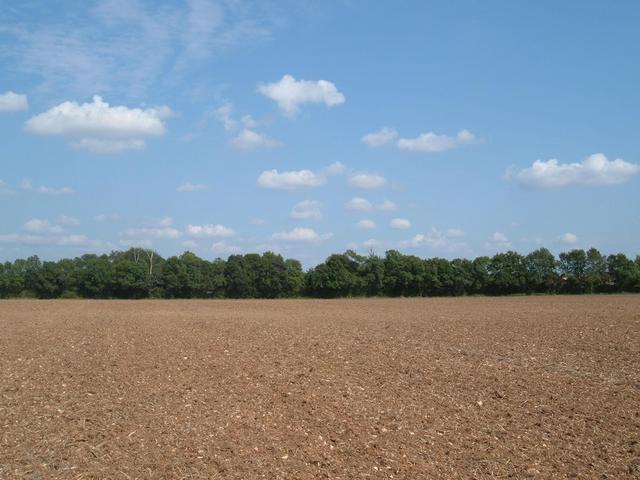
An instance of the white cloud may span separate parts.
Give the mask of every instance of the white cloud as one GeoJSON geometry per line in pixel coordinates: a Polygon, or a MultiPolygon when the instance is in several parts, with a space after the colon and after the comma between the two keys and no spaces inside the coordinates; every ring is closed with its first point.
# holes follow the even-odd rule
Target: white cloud
{"type": "Polygon", "coordinates": [[[245,128],[241,133],[231,140],[231,144],[236,148],[244,150],[250,150],[262,148],[273,148],[279,146],[281,143],[265,135],[245,128]]]}
{"type": "Polygon", "coordinates": [[[1,180],[0,181],[0,196],[7,196],[15,194],[15,192],[5,181],[1,180]]]}
{"type": "Polygon", "coordinates": [[[451,238],[457,238],[462,237],[466,234],[465,233],[463,230],[459,229],[448,229],[446,233],[447,236],[451,238]]]}
{"type": "Polygon", "coordinates": [[[36,186],[28,179],[24,179],[20,184],[20,188],[26,191],[32,191],[40,194],[49,195],[69,195],[74,193],[74,190],[69,187],[63,187],[57,188],[45,186],[36,186]]]}
{"type": "Polygon", "coordinates": [[[243,125],[246,129],[254,129],[260,126],[260,122],[253,118],[250,114],[245,114],[247,115],[242,116],[240,120],[243,125]]]}
{"type": "Polygon", "coordinates": [[[345,102],[345,96],[339,92],[334,84],[328,81],[322,80],[315,81],[297,80],[290,75],[284,75],[278,82],[258,85],[258,92],[275,101],[284,114],[290,117],[294,117],[298,112],[301,105],[308,103],[323,103],[328,107],[339,105],[345,102]]]}
{"type": "Polygon", "coordinates": [[[408,219],[400,218],[395,218],[390,221],[390,226],[395,229],[408,229],[411,227],[411,223],[408,219]]]}
{"type": "Polygon", "coordinates": [[[503,232],[496,231],[492,235],[486,245],[490,248],[505,249],[511,248],[511,244],[507,236],[503,232]]]}
{"type": "Polygon", "coordinates": [[[84,138],[71,142],[71,147],[78,150],[84,150],[98,154],[116,154],[131,150],[142,150],[145,145],[144,141],[139,139],[120,140],[110,139],[84,138]]]}
{"type": "Polygon", "coordinates": [[[125,236],[130,237],[149,237],[159,239],[165,239],[163,238],[172,239],[178,238],[182,235],[180,231],[172,227],[143,227],[141,228],[133,229],[129,229],[125,231],[125,236]]]}
{"type": "Polygon", "coordinates": [[[275,169],[264,172],[259,177],[257,183],[261,188],[276,189],[293,190],[305,188],[319,187],[325,184],[326,178],[324,175],[305,169],[297,171],[285,171],[280,173],[275,169]]]}
{"type": "Polygon", "coordinates": [[[359,212],[367,212],[373,210],[373,205],[368,200],[361,197],[355,197],[348,201],[345,205],[347,209],[352,211],[359,212]]]}
{"type": "Polygon", "coordinates": [[[564,234],[558,237],[558,238],[561,242],[566,244],[569,245],[574,244],[578,241],[578,237],[575,234],[571,233],[564,233],[564,234]]]}
{"type": "Polygon", "coordinates": [[[94,219],[95,221],[103,223],[108,222],[114,222],[118,220],[119,220],[120,216],[118,214],[114,213],[103,213],[95,216],[94,219]]]}
{"type": "Polygon", "coordinates": [[[263,188],[273,189],[292,190],[317,187],[323,186],[326,182],[328,177],[333,176],[342,175],[347,171],[347,167],[340,162],[335,162],[328,166],[315,172],[307,169],[292,171],[279,172],[275,169],[262,172],[257,181],[257,185],[263,188]]]}
{"type": "Polygon", "coordinates": [[[211,249],[215,254],[224,255],[228,255],[241,253],[243,251],[242,248],[236,245],[229,245],[224,241],[220,241],[212,244],[211,249]]]}
{"type": "Polygon", "coordinates": [[[432,132],[424,133],[415,138],[402,138],[398,140],[397,145],[399,149],[409,151],[432,152],[441,152],[453,149],[476,141],[475,135],[468,131],[463,129],[454,137],[443,134],[436,134],[432,132]]]}
{"type": "Polygon", "coordinates": [[[420,247],[443,248],[449,245],[448,239],[438,230],[433,229],[429,234],[417,234],[409,240],[400,242],[401,247],[407,247],[416,248],[420,247]]]}
{"type": "Polygon", "coordinates": [[[119,244],[125,247],[138,248],[150,248],[153,246],[153,242],[149,239],[141,238],[123,238],[119,240],[119,244]]]}
{"type": "MultiPolygon", "coordinates": [[[[151,243],[151,239],[161,240],[166,239],[174,239],[182,237],[182,232],[176,228],[173,227],[173,219],[170,217],[164,217],[149,223],[147,226],[136,228],[130,228],[120,233],[121,242],[128,242],[127,244],[131,246],[135,246],[134,243],[139,241],[146,242],[149,246],[151,243]]],[[[137,246],[143,246],[141,243],[137,246]]]]}
{"type": "Polygon", "coordinates": [[[187,235],[194,237],[229,237],[235,235],[235,231],[232,229],[219,224],[209,224],[205,225],[187,225],[186,230],[187,235]]]}
{"type": "Polygon", "coordinates": [[[59,235],[63,233],[64,229],[60,226],[51,224],[48,220],[44,219],[31,219],[25,223],[22,227],[23,230],[30,233],[39,234],[52,234],[59,235]]]}
{"type": "Polygon", "coordinates": [[[322,170],[322,173],[326,176],[337,176],[346,173],[347,169],[345,165],[338,161],[333,163],[327,167],[322,170]]]}
{"type": "Polygon", "coordinates": [[[386,145],[393,142],[398,136],[398,133],[394,128],[385,127],[378,131],[367,134],[362,137],[361,141],[366,144],[370,147],[378,147],[386,145]]]}
{"type": "Polygon", "coordinates": [[[393,202],[389,200],[385,200],[381,203],[375,206],[376,210],[377,210],[385,212],[390,212],[395,211],[398,209],[397,205],[393,202]]]}
{"type": "Polygon", "coordinates": [[[362,219],[364,220],[361,220],[356,223],[356,227],[362,229],[374,229],[376,226],[375,222],[371,220],[367,219],[362,219]]]}
{"type": "Polygon", "coordinates": [[[89,239],[86,235],[82,235],[72,234],[74,235],[38,234],[4,234],[0,236],[0,243],[5,243],[23,245],[58,246],[73,246],[78,247],[91,246],[95,246],[99,245],[99,242],[89,239]]]}
{"type": "MultiPolygon", "coordinates": [[[[7,243],[21,245],[62,246],[74,246],[78,247],[87,246],[99,246],[100,242],[92,240],[85,235],[65,233],[65,229],[59,224],[53,223],[46,219],[40,219],[34,218],[24,223],[21,229],[27,233],[22,233],[4,234],[0,235],[0,243],[7,243]]],[[[58,223],[75,226],[80,223],[71,217],[60,216],[58,223]]]]}
{"type": "Polygon", "coordinates": [[[384,177],[378,174],[372,173],[361,172],[359,173],[354,173],[350,175],[348,181],[349,185],[356,188],[369,189],[374,189],[379,188],[385,185],[387,181],[384,177]]]}
{"type": "Polygon", "coordinates": [[[89,95],[95,92],[117,92],[121,95],[142,98],[154,87],[161,83],[187,95],[199,96],[201,90],[212,91],[211,79],[200,74],[203,65],[208,65],[212,58],[239,45],[252,44],[269,40],[273,31],[282,25],[277,12],[261,5],[205,0],[192,0],[181,2],[154,2],[122,0],[102,0],[94,2],[76,2],[59,15],[47,15],[44,21],[29,2],[11,2],[11,15],[15,23],[6,25],[2,34],[7,47],[3,53],[3,60],[9,63],[11,69],[43,80],[37,89],[56,93],[68,91],[89,95]]]}
{"type": "Polygon", "coordinates": [[[149,224],[151,226],[164,227],[168,227],[172,225],[173,225],[173,218],[168,216],[166,216],[151,221],[149,224]]]}
{"type": "Polygon", "coordinates": [[[311,243],[318,242],[321,240],[330,238],[334,235],[329,233],[321,235],[314,230],[310,228],[297,227],[292,230],[287,232],[278,232],[272,235],[273,240],[280,240],[290,242],[302,242],[311,243]]]}
{"type": "Polygon", "coordinates": [[[144,147],[144,138],[162,136],[167,131],[163,120],[171,115],[171,110],[165,106],[147,109],[131,108],[123,106],[111,106],[102,100],[101,96],[94,96],[92,102],[80,104],[76,102],[67,101],[33,117],[25,123],[25,130],[34,134],[60,136],[73,139],[72,147],[83,149],[96,153],[116,153],[132,149],[139,149],[144,147]]]}
{"type": "Polygon", "coordinates": [[[194,249],[198,247],[198,243],[192,240],[184,240],[181,245],[185,248],[190,249],[194,249]]]}
{"type": "Polygon", "coordinates": [[[555,159],[534,161],[531,167],[519,170],[513,167],[506,171],[505,178],[525,187],[545,189],[565,187],[575,185],[585,185],[590,186],[619,184],[627,181],[634,175],[640,173],[640,165],[627,162],[621,159],[609,160],[605,155],[597,153],[590,156],[578,163],[562,164],[555,159]]]}
{"type": "Polygon", "coordinates": [[[233,105],[230,103],[225,103],[214,111],[213,114],[215,118],[223,124],[225,131],[230,132],[236,129],[237,125],[237,121],[232,117],[233,109],[233,105]]]}
{"type": "Polygon", "coordinates": [[[305,200],[296,204],[292,209],[289,215],[290,219],[301,220],[317,220],[322,217],[321,208],[321,203],[317,201],[309,200],[305,200]]]}
{"type": "Polygon", "coordinates": [[[181,184],[177,189],[178,192],[186,193],[193,192],[202,191],[207,189],[207,186],[203,184],[195,184],[188,182],[181,184]]]}
{"type": "Polygon", "coordinates": [[[28,106],[27,96],[23,94],[18,94],[11,91],[8,91],[0,95],[0,112],[12,112],[26,110],[28,106]]]}
{"type": "Polygon", "coordinates": [[[373,248],[378,247],[382,245],[382,242],[376,239],[372,239],[374,238],[370,239],[369,239],[363,242],[363,246],[366,248],[373,248]]]}
{"type": "Polygon", "coordinates": [[[80,221],[76,218],[70,216],[64,215],[59,215],[57,221],[60,225],[71,226],[76,226],[80,225],[80,221]]]}

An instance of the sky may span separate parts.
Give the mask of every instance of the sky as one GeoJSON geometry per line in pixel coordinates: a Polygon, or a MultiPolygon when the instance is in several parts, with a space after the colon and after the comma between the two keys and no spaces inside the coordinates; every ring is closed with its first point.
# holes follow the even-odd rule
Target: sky
{"type": "Polygon", "coordinates": [[[394,249],[423,257],[468,258],[509,250],[525,253],[543,246],[555,252],[595,246],[604,253],[640,254],[640,88],[640,3],[634,0],[535,1],[477,0],[444,1],[312,1],[178,0],[174,1],[114,0],[45,2],[0,0],[0,261],[37,255],[46,260],[141,246],[169,256],[188,250],[208,259],[239,253],[275,251],[313,267],[332,253],[353,249],[363,254],[394,249]]]}

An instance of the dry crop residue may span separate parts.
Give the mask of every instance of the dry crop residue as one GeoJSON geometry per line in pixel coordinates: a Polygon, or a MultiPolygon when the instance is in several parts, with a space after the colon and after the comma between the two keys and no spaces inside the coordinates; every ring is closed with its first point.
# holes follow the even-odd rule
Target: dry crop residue
{"type": "Polygon", "coordinates": [[[501,298],[242,301],[0,301],[0,479],[331,479],[640,478],[640,296],[621,296],[501,298]]]}

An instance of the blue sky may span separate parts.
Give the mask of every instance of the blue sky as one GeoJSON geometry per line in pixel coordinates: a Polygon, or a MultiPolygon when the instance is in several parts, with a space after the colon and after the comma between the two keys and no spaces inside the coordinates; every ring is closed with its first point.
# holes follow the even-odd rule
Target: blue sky
{"type": "Polygon", "coordinates": [[[208,259],[233,253],[274,250],[312,266],[332,252],[397,249],[422,256],[471,257],[512,249],[527,252],[544,245],[554,251],[595,246],[605,253],[640,254],[640,144],[637,140],[640,74],[640,4],[635,1],[408,1],[260,2],[200,0],[167,2],[105,0],[90,2],[2,2],[0,17],[0,260],[36,254],[48,259],[141,246],[153,248],[165,256],[190,250],[208,259]]]}

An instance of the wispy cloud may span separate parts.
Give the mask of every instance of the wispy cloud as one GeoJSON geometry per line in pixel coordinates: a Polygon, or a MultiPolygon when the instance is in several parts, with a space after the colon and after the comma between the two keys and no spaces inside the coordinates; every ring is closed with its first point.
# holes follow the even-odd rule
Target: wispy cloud
{"type": "Polygon", "coordinates": [[[25,191],[33,192],[45,195],[69,195],[74,193],[73,189],[67,186],[58,188],[40,185],[41,186],[34,185],[30,179],[24,179],[20,184],[20,188],[25,191]]]}
{"type": "Polygon", "coordinates": [[[65,14],[52,21],[50,16],[34,12],[36,6],[26,2],[22,5],[13,5],[11,12],[6,14],[13,27],[6,32],[11,38],[0,50],[0,54],[22,71],[42,78],[40,89],[79,93],[84,96],[98,93],[117,92],[132,96],[142,96],[150,87],[174,83],[187,76],[188,72],[221,53],[235,47],[267,40],[278,25],[277,18],[264,5],[241,2],[220,2],[212,0],[190,0],[176,4],[126,0],[101,0],[91,6],[84,2],[66,8],[65,14]]]}

